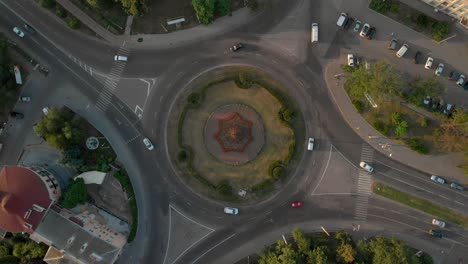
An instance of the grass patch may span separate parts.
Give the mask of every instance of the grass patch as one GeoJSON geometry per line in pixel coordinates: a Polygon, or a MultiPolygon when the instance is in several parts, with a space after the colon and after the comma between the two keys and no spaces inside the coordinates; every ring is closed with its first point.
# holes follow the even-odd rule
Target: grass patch
{"type": "Polygon", "coordinates": [[[113,175],[120,183],[127,194],[130,208],[131,211],[132,221],[129,235],[127,239],[128,242],[132,242],[134,239],[136,235],[138,224],[138,210],[135,197],[133,188],[130,180],[127,173],[124,169],[121,169],[113,174],[113,175]]]}
{"type": "Polygon", "coordinates": [[[392,200],[406,205],[424,212],[435,216],[455,223],[464,227],[468,227],[468,216],[455,212],[454,211],[431,202],[417,197],[408,193],[402,192],[384,184],[377,182],[373,184],[372,189],[374,193],[392,200]]]}

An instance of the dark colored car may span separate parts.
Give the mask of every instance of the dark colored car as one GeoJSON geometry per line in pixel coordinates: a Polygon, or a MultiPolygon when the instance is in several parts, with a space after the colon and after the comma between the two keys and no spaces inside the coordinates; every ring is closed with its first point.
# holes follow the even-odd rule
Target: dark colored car
{"type": "Polygon", "coordinates": [[[468,81],[464,84],[464,87],[463,85],[464,90],[468,90],[468,81]]]}
{"type": "Polygon", "coordinates": [[[375,38],[376,33],[376,29],[375,27],[371,27],[368,32],[366,36],[368,40],[373,40],[371,39],[375,38]]]}
{"type": "Polygon", "coordinates": [[[241,43],[239,43],[235,45],[230,48],[231,51],[234,52],[238,51],[239,49],[243,48],[243,44],[241,43]]]}
{"type": "Polygon", "coordinates": [[[451,71],[449,74],[448,80],[454,81],[458,80],[460,74],[459,73],[455,71],[451,71]]]}
{"type": "Polygon", "coordinates": [[[437,230],[431,230],[433,229],[429,230],[429,234],[435,237],[442,238],[443,238],[443,234],[442,232],[437,230]]]}
{"type": "Polygon", "coordinates": [[[417,51],[414,57],[414,63],[417,64],[419,63],[421,56],[421,52],[419,51],[417,51]]]}
{"type": "Polygon", "coordinates": [[[344,28],[346,30],[348,30],[354,22],[354,19],[350,17],[347,17],[349,18],[345,21],[344,28]]]}
{"type": "Polygon", "coordinates": [[[10,116],[18,119],[22,119],[24,118],[24,114],[18,112],[12,111],[10,112],[10,116]]]}
{"type": "Polygon", "coordinates": [[[392,50],[396,50],[397,42],[397,40],[396,39],[392,39],[389,44],[388,49],[392,50]]]}
{"type": "Polygon", "coordinates": [[[354,57],[354,64],[357,68],[358,67],[361,65],[361,58],[357,57],[354,57]]]}
{"type": "Polygon", "coordinates": [[[30,34],[35,34],[36,32],[36,30],[29,25],[28,24],[24,24],[23,26],[24,30],[30,34]]]}

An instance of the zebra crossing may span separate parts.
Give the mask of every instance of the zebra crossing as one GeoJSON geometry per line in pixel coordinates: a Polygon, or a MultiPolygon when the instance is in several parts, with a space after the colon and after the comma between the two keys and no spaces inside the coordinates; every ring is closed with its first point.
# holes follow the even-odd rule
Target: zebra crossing
{"type": "MultiPolygon", "coordinates": [[[[107,110],[111,102],[112,97],[114,94],[119,79],[125,67],[126,62],[122,61],[116,61],[113,65],[109,74],[107,76],[103,88],[100,93],[98,99],[96,103],[96,107],[100,110],[104,112],[107,110]]],[[[118,51],[119,55],[128,57],[130,50],[125,47],[120,47],[118,51]]]]}
{"type": "MultiPolygon", "coordinates": [[[[355,209],[355,219],[365,221],[367,218],[367,213],[369,200],[369,196],[371,193],[372,178],[370,173],[359,167],[358,183],[357,192],[357,197],[355,209]]],[[[369,163],[373,160],[374,150],[367,144],[363,144],[361,152],[361,161],[365,161],[365,162],[369,163]]]]}

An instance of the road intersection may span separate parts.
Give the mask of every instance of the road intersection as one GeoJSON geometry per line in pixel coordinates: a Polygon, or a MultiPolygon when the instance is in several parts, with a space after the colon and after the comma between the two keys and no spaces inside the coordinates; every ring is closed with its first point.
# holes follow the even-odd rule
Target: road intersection
{"type": "MultiPolygon", "coordinates": [[[[381,233],[403,239],[411,245],[430,253],[438,263],[453,263],[461,258],[467,260],[468,232],[462,228],[451,225],[447,238],[439,241],[428,239],[426,232],[430,227],[430,216],[370,195],[369,189],[371,182],[377,180],[462,212],[468,211],[468,195],[430,182],[427,174],[390,159],[371,148],[345,121],[336,107],[324,78],[324,67],[329,61],[340,57],[340,48],[348,45],[338,34],[334,25],[335,15],[322,19],[319,13],[338,14],[343,5],[342,1],[297,1],[293,4],[278,3],[243,26],[231,31],[223,31],[213,38],[164,49],[137,48],[134,44],[110,43],[71,32],[57,21],[43,22],[34,12],[51,17],[29,0],[11,5],[1,1],[1,6],[9,6],[1,11],[0,24],[7,30],[24,20],[36,26],[40,34],[17,43],[50,69],[46,87],[41,87],[39,100],[45,105],[65,105],[84,117],[106,136],[129,172],[136,193],[139,210],[139,227],[136,240],[125,249],[118,263],[233,263],[248,255],[257,253],[297,225],[307,231],[319,231],[319,226],[326,226],[331,230],[352,230],[353,226],[360,225],[357,236],[369,236],[381,233]],[[306,155],[285,187],[271,198],[256,204],[240,206],[242,214],[237,217],[225,216],[222,211],[223,204],[198,195],[179,179],[167,155],[167,118],[179,93],[205,72],[228,65],[245,65],[261,69],[288,87],[303,111],[307,133],[318,139],[316,151],[311,155],[306,155]],[[319,17],[321,26],[320,37],[327,41],[317,47],[309,47],[310,21],[319,17]],[[356,166],[364,158],[372,162],[376,170],[372,177],[356,166]],[[239,40],[247,45],[240,53],[226,53],[227,48],[239,40]],[[149,137],[157,146],[154,152],[148,152],[140,142],[143,137],[149,137]],[[292,199],[305,200],[305,207],[294,211],[287,206],[292,199]],[[129,63],[113,62],[113,55],[124,52],[130,57],[129,63]],[[21,13],[22,6],[30,11],[21,13]]],[[[22,125],[24,129],[31,129],[34,120],[39,117],[42,105],[34,105],[30,112],[35,114],[22,125]]]]}

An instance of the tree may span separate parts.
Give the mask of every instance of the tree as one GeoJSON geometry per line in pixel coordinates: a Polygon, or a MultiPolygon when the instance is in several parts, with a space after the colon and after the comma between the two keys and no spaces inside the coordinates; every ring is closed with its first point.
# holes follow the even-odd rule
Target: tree
{"type": "Polygon", "coordinates": [[[214,17],[215,4],[215,0],[192,0],[192,6],[193,6],[197,16],[199,22],[206,25],[211,23],[213,21],[214,17]]]}
{"type": "Polygon", "coordinates": [[[311,253],[311,248],[310,250],[311,244],[311,243],[310,239],[306,238],[302,232],[299,228],[294,228],[292,232],[293,238],[297,246],[299,254],[300,254],[304,257],[310,255],[311,253]]]}
{"type": "Polygon", "coordinates": [[[141,0],[115,0],[121,3],[124,10],[130,14],[134,16],[136,16],[140,14],[140,12],[141,0]]]}
{"type": "Polygon", "coordinates": [[[405,97],[408,101],[415,105],[422,106],[424,98],[427,96],[434,98],[438,97],[445,93],[446,89],[436,78],[432,77],[433,78],[426,79],[416,78],[409,82],[409,88],[410,88],[408,93],[405,97]]]}
{"type": "Polygon", "coordinates": [[[353,248],[351,244],[346,243],[342,243],[342,244],[338,246],[337,251],[337,258],[339,262],[344,263],[350,263],[354,262],[357,254],[356,250],[353,248]]]}
{"type": "Polygon", "coordinates": [[[86,0],[87,3],[92,7],[96,9],[102,10],[111,7],[112,3],[112,0],[86,0]]]}
{"type": "Polygon", "coordinates": [[[294,250],[290,244],[286,244],[283,240],[279,240],[277,243],[276,250],[278,255],[278,259],[281,264],[296,264],[297,254],[294,250]]]}
{"type": "Polygon", "coordinates": [[[395,133],[398,137],[402,137],[406,135],[407,134],[408,126],[408,122],[403,120],[397,124],[395,128],[395,133]]]}
{"type": "Polygon", "coordinates": [[[407,259],[405,247],[403,243],[392,238],[391,239],[387,239],[382,236],[378,236],[369,243],[371,251],[373,256],[372,259],[372,263],[377,264],[400,264],[407,263],[407,259]]]}
{"type": "Polygon", "coordinates": [[[11,251],[9,247],[5,245],[0,245],[0,257],[2,257],[10,255],[10,251],[11,251]]]}
{"type": "Polygon", "coordinates": [[[56,4],[55,0],[39,0],[39,5],[41,5],[43,7],[47,8],[51,8],[55,6],[56,4]]]}
{"type": "Polygon", "coordinates": [[[216,0],[215,3],[215,10],[218,15],[223,16],[224,16],[230,13],[231,11],[231,0],[216,0]]]}
{"type": "Polygon", "coordinates": [[[9,255],[9,256],[0,257],[0,264],[18,264],[22,261],[20,259],[14,256],[9,255]]]}
{"type": "Polygon", "coordinates": [[[259,7],[258,2],[257,0],[245,0],[245,2],[244,2],[248,8],[249,7],[252,11],[257,11],[259,7]]]}
{"type": "Polygon", "coordinates": [[[457,108],[452,114],[452,118],[446,120],[434,131],[435,140],[440,149],[447,151],[456,152],[468,152],[468,114],[464,112],[462,108],[457,108]]]}
{"type": "Polygon", "coordinates": [[[73,208],[79,204],[82,204],[88,201],[90,198],[87,192],[86,187],[86,186],[83,179],[82,178],[78,178],[72,182],[67,188],[64,193],[62,197],[63,197],[61,203],[63,207],[69,209],[73,208]]]}
{"type": "Polygon", "coordinates": [[[335,233],[335,239],[339,241],[341,245],[342,244],[347,244],[352,243],[352,239],[350,235],[347,233],[343,231],[339,231],[335,233]]]}
{"type": "Polygon", "coordinates": [[[326,264],[328,263],[328,259],[325,253],[325,247],[323,246],[319,246],[314,249],[310,255],[307,260],[307,263],[312,264],[326,264]]]}
{"type": "Polygon", "coordinates": [[[21,259],[32,259],[43,258],[47,250],[47,246],[44,244],[38,244],[34,242],[30,242],[26,243],[20,243],[16,244],[13,250],[13,256],[14,256],[21,259]]]}

